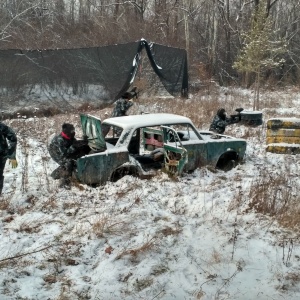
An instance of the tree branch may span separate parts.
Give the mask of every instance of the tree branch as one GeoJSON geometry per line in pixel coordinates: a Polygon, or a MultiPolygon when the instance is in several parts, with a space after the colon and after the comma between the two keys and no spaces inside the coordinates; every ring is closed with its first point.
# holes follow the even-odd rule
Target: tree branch
{"type": "Polygon", "coordinates": [[[5,261],[14,259],[18,258],[32,254],[40,252],[56,246],[58,245],[50,245],[48,246],[47,246],[38,250],[36,250],[29,252],[13,256],[3,259],[0,260],[0,263],[5,261]]]}

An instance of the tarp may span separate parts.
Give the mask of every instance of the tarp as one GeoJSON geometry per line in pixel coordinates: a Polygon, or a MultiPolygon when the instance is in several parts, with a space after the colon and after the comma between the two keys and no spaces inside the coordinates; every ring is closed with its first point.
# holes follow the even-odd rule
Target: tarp
{"type": "Polygon", "coordinates": [[[187,55],[186,50],[147,42],[143,39],[138,41],[129,43],[98,47],[71,49],[23,50],[9,49],[11,50],[0,50],[0,88],[18,92],[23,86],[32,87],[38,85],[56,88],[59,86],[71,86],[75,95],[78,90],[86,85],[92,84],[102,86],[109,101],[113,101],[119,98],[131,85],[137,73],[140,61],[142,49],[146,49],[152,68],[157,75],[168,92],[174,96],[178,95],[187,96],[188,88],[187,55]]]}

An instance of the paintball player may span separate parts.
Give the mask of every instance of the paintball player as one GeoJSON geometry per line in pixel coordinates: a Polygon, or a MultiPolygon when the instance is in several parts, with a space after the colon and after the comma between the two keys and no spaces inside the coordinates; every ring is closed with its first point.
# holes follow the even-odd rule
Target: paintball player
{"type": "Polygon", "coordinates": [[[4,182],[4,178],[3,174],[5,165],[6,164],[6,160],[9,159],[9,163],[11,164],[12,168],[16,168],[18,165],[18,163],[16,159],[16,155],[17,139],[15,132],[8,126],[0,122],[0,195],[1,195],[3,187],[4,182]]]}
{"type": "Polygon", "coordinates": [[[239,113],[238,114],[229,116],[228,118],[224,108],[222,108],[218,110],[217,113],[213,119],[213,120],[210,126],[209,130],[215,132],[219,134],[223,134],[225,131],[226,126],[232,124],[237,123],[241,121],[241,116],[240,112],[243,111],[243,108],[239,108],[235,110],[239,113]]]}
{"type": "Polygon", "coordinates": [[[121,98],[117,100],[111,116],[112,117],[116,117],[125,116],[128,114],[126,114],[128,110],[133,104],[132,99],[135,97],[137,97],[137,93],[136,91],[137,87],[133,87],[133,89],[129,92],[124,93],[121,97],[121,98]]]}
{"type": "MultiPolygon", "coordinates": [[[[119,99],[115,102],[115,106],[112,112],[111,117],[117,117],[126,116],[129,109],[133,104],[132,99],[135,97],[137,97],[137,93],[136,91],[137,87],[133,87],[133,88],[130,92],[126,92],[122,95],[120,99],[119,99]]],[[[102,132],[105,137],[111,128],[108,126],[103,125],[102,128],[102,132]]],[[[117,135],[121,133],[119,132],[117,132],[117,135]]]]}
{"type": "Polygon", "coordinates": [[[59,167],[52,172],[51,177],[54,179],[61,179],[60,187],[64,187],[68,188],[70,185],[72,173],[75,169],[76,165],[76,159],[89,153],[91,149],[88,145],[88,140],[85,136],[83,140],[77,140],[75,137],[75,129],[73,124],[65,123],[62,126],[62,132],[54,137],[50,143],[48,150],[50,155],[52,159],[60,165],[59,167]]]}

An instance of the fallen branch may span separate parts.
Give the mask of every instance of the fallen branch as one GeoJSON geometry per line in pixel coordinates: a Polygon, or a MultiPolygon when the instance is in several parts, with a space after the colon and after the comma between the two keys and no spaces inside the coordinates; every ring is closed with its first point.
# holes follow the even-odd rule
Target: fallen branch
{"type": "Polygon", "coordinates": [[[11,260],[25,256],[36,253],[46,250],[55,246],[58,246],[56,245],[50,245],[41,249],[30,252],[25,253],[10,257],[3,259],[0,260],[0,263],[4,261],[11,260]]]}

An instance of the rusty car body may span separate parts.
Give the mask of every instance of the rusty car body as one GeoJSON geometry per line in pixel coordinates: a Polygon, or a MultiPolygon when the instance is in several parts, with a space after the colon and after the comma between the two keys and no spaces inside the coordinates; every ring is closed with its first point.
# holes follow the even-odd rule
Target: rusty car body
{"type": "Polygon", "coordinates": [[[227,171],[232,168],[243,159],[246,148],[246,140],[223,135],[218,135],[209,131],[201,131],[197,129],[189,118],[175,114],[157,113],[151,114],[134,115],[105,119],[102,124],[101,119],[91,115],[81,115],[81,122],[83,133],[88,136],[91,152],[77,160],[77,177],[79,181],[88,184],[104,184],[108,181],[115,181],[126,175],[131,175],[146,178],[152,177],[161,169],[173,175],[180,175],[184,172],[192,171],[197,168],[210,165],[227,171]],[[103,131],[104,126],[108,133],[104,138],[103,131]]]}

